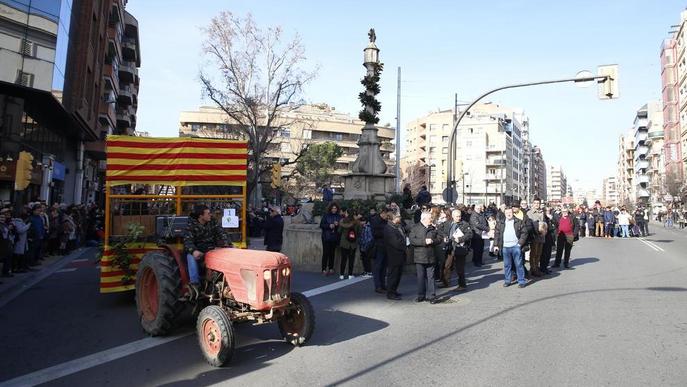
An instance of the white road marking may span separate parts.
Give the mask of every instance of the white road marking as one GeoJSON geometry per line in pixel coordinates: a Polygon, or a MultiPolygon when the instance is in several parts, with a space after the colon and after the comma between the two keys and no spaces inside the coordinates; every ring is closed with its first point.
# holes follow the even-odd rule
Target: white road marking
{"type": "Polygon", "coordinates": [[[643,243],[648,246],[655,251],[659,252],[663,252],[666,251],[662,248],[654,244],[653,242],[645,240],[646,239],[640,238],[638,239],[643,243]]]}
{"type": "MultiPolygon", "coordinates": [[[[183,334],[163,338],[157,337],[149,337],[83,357],[17,377],[13,379],[0,383],[2,387],[11,386],[22,386],[43,384],[61,378],[143,351],[162,345],[169,343],[194,334],[194,330],[183,334]]],[[[352,279],[345,280],[302,292],[307,297],[312,297],[339,289],[368,279],[368,277],[360,277],[352,279]]]]}
{"type": "Polygon", "coordinates": [[[72,272],[77,270],[77,268],[64,268],[66,269],[61,269],[56,271],[55,273],[61,273],[72,272]]]}

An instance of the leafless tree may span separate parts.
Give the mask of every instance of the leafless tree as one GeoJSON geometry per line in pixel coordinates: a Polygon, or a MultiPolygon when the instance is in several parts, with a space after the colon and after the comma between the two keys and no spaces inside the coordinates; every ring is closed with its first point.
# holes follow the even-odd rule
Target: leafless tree
{"type": "Polygon", "coordinates": [[[229,116],[232,122],[227,128],[249,141],[249,160],[248,195],[252,192],[260,181],[260,176],[271,168],[271,163],[265,161],[265,156],[269,146],[279,133],[279,128],[292,125],[286,115],[301,106],[303,89],[315,76],[317,70],[309,71],[304,67],[306,60],[305,51],[300,39],[297,35],[288,41],[281,27],[259,28],[250,14],[242,19],[225,10],[212,19],[208,27],[204,29],[205,37],[203,49],[208,62],[200,74],[204,94],[229,116]]]}

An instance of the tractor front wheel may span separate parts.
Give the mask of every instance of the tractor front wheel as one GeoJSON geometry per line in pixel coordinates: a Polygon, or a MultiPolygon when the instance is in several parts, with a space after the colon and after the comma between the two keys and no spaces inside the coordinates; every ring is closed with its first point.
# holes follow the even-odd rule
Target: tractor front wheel
{"type": "Polygon", "coordinates": [[[203,308],[198,317],[196,329],[200,346],[204,356],[209,364],[215,367],[220,367],[231,360],[234,351],[235,343],[235,338],[233,326],[231,321],[223,309],[216,305],[211,305],[203,308]]]}
{"type": "Polygon", "coordinates": [[[183,305],[178,300],[180,292],[180,275],[179,268],[171,257],[161,252],[152,252],[145,255],[139,265],[136,275],[136,303],[141,325],[146,332],[152,336],[166,335],[173,327],[175,321],[183,305]]]}
{"type": "Polygon", "coordinates": [[[283,316],[278,321],[280,332],[285,341],[297,347],[306,344],[314,332],[315,326],[315,316],[313,308],[308,299],[302,293],[292,292],[290,295],[290,301],[289,308],[283,316]]]}

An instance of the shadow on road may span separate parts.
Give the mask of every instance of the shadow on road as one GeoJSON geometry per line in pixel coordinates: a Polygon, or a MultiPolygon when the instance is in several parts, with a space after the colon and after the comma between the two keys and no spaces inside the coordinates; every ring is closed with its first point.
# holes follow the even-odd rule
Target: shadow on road
{"type": "MultiPolygon", "coordinates": [[[[194,379],[178,380],[161,386],[205,386],[227,381],[233,378],[262,369],[269,366],[271,362],[295,350],[300,350],[280,340],[274,340],[279,334],[275,323],[266,325],[249,327],[238,329],[240,343],[241,339],[258,339],[262,341],[236,348],[231,363],[222,368],[214,368],[196,375],[194,379]]],[[[316,329],[314,334],[307,346],[326,346],[336,344],[366,335],[385,328],[390,325],[386,322],[336,310],[317,310],[317,323],[320,329],[316,329]]],[[[196,349],[198,356],[202,356],[199,349],[196,349]]]]}
{"type": "Polygon", "coordinates": [[[592,294],[606,292],[646,291],[687,291],[687,288],[675,287],[648,287],[646,288],[616,288],[602,289],[584,290],[549,296],[518,304],[466,325],[454,331],[436,338],[424,344],[407,351],[373,364],[369,367],[347,377],[331,383],[327,385],[333,386],[346,384],[362,376],[375,371],[382,367],[450,338],[493,319],[500,317],[511,312],[533,304],[583,294],[592,294]]]}
{"type": "Polygon", "coordinates": [[[677,287],[648,287],[647,290],[658,291],[665,291],[678,292],[682,292],[687,291],[687,288],[677,287]]]}
{"type": "Polygon", "coordinates": [[[577,258],[571,259],[570,264],[571,267],[579,266],[591,263],[594,263],[599,261],[599,259],[594,257],[589,257],[587,258],[577,258]]]}
{"type": "Polygon", "coordinates": [[[671,243],[675,241],[673,240],[669,240],[663,239],[659,240],[653,239],[645,239],[648,241],[658,243],[671,243]]]}

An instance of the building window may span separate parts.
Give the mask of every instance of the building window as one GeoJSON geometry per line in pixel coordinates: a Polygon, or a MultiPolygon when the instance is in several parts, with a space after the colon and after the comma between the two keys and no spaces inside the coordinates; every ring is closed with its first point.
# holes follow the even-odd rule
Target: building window
{"type": "Polygon", "coordinates": [[[436,130],[438,126],[439,125],[434,124],[430,124],[430,125],[429,131],[431,132],[436,130]]]}
{"type": "Polygon", "coordinates": [[[433,135],[431,136],[430,137],[430,143],[435,143],[437,140],[437,136],[433,135]]]}
{"type": "Polygon", "coordinates": [[[336,133],[334,136],[335,140],[338,141],[343,141],[343,139],[344,135],[340,133],[336,133]]]}
{"type": "Polygon", "coordinates": [[[198,131],[200,128],[200,124],[194,123],[195,124],[191,124],[191,130],[194,132],[198,131]]]}
{"type": "Polygon", "coordinates": [[[447,144],[449,141],[449,136],[442,136],[442,143],[447,144]]]}
{"type": "Polygon", "coordinates": [[[435,153],[436,151],[436,147],[430,147],[429,150],[430,154],[435,153]]]}
{"type": "Polygon", "coordinates": [[[312,139],[312,130],[310,129],[303,129],[302,135],[303,137],[303,139],[312,139]]]}
{"type": "Polygon", "coordinates": [[[442,154],[448,154],[448,147],[442,147],[442,154]]]}
{"type": "Polygon", "coordinates": [[[280,136],[286,138],[290,138],[291,135],[290,128],[280,128],[280,136]]]}
{"type": "Polygon", "coordinates": [[[282,142],[280,145],[280,149],[282,153],[290,153],[291,151],[291,146],[289,142],[282,142]]]}

